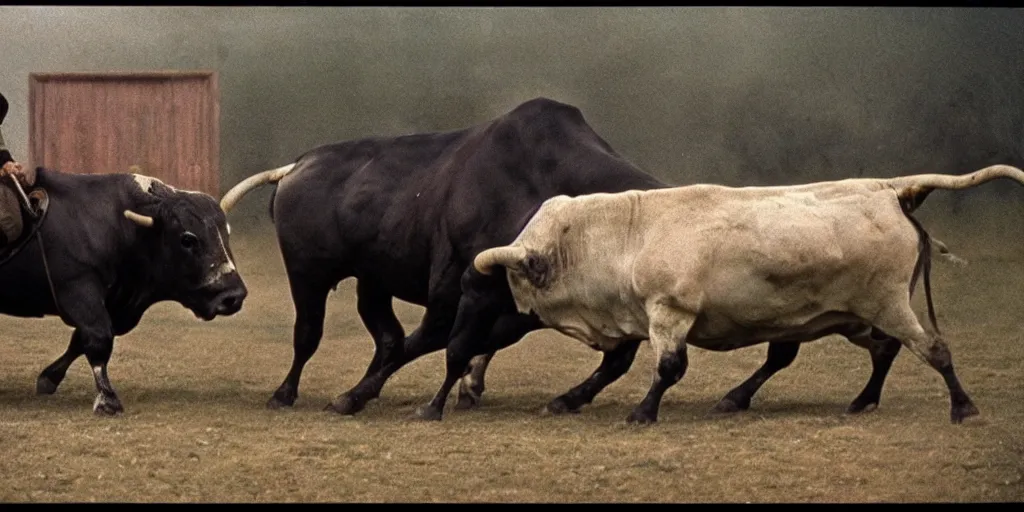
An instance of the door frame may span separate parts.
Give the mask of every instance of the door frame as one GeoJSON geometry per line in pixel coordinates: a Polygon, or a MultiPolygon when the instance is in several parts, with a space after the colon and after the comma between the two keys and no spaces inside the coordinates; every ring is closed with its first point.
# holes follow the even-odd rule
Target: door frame
{"type": "Polygon", "coordinates": [[[157,70],[53,72],[30,72],[29,77],[29,97],[28,101],[29,121],[29,158],[32,166],[38,166],[44,155],[45,143],[45,134],[36,132],[42,128],[37,125],[37,104],[44,82],[74,80],[111,80],[126,81],[130,80],[199,78],[206,79],[210,85],[209,91],[211,108],[208,121],[210,129],[214,136],[210,144],[210,169],[216,195],[220,193],[220,94],[217,70],[209,69],[196,69],[192,70],[157,70]]]}

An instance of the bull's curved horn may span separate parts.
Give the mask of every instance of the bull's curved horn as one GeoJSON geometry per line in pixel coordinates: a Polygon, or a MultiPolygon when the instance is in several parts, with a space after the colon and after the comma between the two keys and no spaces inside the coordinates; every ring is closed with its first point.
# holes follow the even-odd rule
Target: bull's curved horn
{"type": "Polygon", "coordinates": [[[154,219],[149,216],[142,215],[130,210],[125,210],[124,215],[126,218],[143,227],[152,227],[154,223],[154,219]]]}
{"type": "Polygon", "coordinates": [[[504,246],[485,250],[478,254],[474,260],[474,266],[478,272],[488,275],[492,273],[492,267],[496,265],[500,265],[508,267],[522,261],[527,257],[527,253],[526,249],[520,246],[504,246]]]}
{"type": "Polygon", "coordinates": [[[226,213],[232,209],[242,197],[250,191],[267,184],[279,181],[285,177],[295,166],[295,163],[259,173],[247,178],[237,184],[228,191],[223,197],[220,202],[221,209],[226,213]]]}

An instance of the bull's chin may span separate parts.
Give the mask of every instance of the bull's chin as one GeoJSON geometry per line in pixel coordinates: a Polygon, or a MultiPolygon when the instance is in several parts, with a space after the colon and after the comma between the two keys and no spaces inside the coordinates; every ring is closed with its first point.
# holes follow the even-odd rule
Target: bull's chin
{"type": "Polygon", "coordinates": [[[187,307],[194,315],[197,318],[207,322],[215,319],[218,315],[215,310],[210,309],[205,311],[199,308],[191,307],[187,307]]]}

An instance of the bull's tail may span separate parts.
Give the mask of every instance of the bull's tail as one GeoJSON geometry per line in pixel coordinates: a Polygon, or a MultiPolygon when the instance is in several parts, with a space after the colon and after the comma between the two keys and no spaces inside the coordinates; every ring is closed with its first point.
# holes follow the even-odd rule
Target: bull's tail
{"type": "Polygon", "coordinates": [[[527,251],[523,247],[515,246],[505,246],[485,250],[479,253],[474,259],[473,265],[476,270],[481,273],[487,275],[492,274],[494,266],[498,265],[508,267],[522,263],[527,257],[527,251]]]}
{"type": "Polygon", "coordinates": [[[969,263],[964,259],[951,252],[946,245],[940,240],[932,237],[930,241],[932,249],[937,249],[939,255],[950,262],[959,266],[965,266],[969,263]]]}
{"type": "Polygon", "coordinates": [[[999,178],[1008,178],[1024,184],[1024,171],[1015,167],[1007,165],[993,165],[970,173],[961,175],[923,174],[892,178],[884,181],[896,188],[901,203],[908,212],[913,212],[924,200],[934,189],[957,190],[971,188],[999,178]]]}
{"type": "Polygon", "coordinates": [[[238,183],[227,192],[221,200],[220,204],[225,213],[229,212],[242,198],[247,193],[266,184],[275,183],[281,180],[295,167],[295,162],[281,167],[265,171],[251,176],[238,183]]]}
{"type": "Polygon", "coordinates": [[[906,216],[917,232],[919,236],[919,255],[912,274],[909,286],[909,293],[912,297],[919,276],[923,273],[923,280],[929,320],[936,334],[941,334],[937,324],[931,292],[930,278],[932,245],[932,239],[918,220],[913,217],[909,211],[905,211],[906,216]]]}
{"type": "Polygon", "coordinates": [[[270,198],[268,204],[268,214],[271,220],[274,221],[274,203],[278,189],[276,182],[274,186],[271,190],[270,198]]]}

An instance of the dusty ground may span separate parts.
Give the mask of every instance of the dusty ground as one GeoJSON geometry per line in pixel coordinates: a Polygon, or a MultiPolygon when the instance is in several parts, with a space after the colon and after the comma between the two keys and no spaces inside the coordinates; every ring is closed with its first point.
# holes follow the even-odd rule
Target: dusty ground
{"type": "MultiPolygon", "coordinates": [[[[251,295],[241,314],[203,324],[175,303],[153,307],[137,330],[117,341],[109,374],[127,409],[121,418],[99,418],[90,412],[95,386],[83,358],[74,364],[56,396],[35,396],[35,376],[64,350],[71,330],[58,321],[0,318],[0,474],[0,500],[10,501],[387,501],[719,502],[1018,501],[1024,499],[1024,336],[1021,325],[1022,260],[981,254],[966,246],[955,248],[972,263],[963,269],[936,262],[933,278],[940,325],[947,335],[960,377],[983,414],[959,426],[949,424],[948,394],[939,375],[904,350],[896,360],[877,411],[859,417],[842,414],[871,372],[867,352],[835,337],[804,346],[796,362],[764,386],[748,412],[726,417],[709,413],[715,402],[763,362],[765,345],[724,354],[690,348],[690,369],[681,383],[666,393],[659,424],[647,428],[626,426],[623,419],[647,390],[652,373],[651,351],[644,345],[631,372],[577,416],[551,417],[538,414],[545,403],[589,375],[601,356],[579,343],[549,331],[537,332],[497,356],[491,367],[482,409],[449,412],[442,423],[409,422],[406,418],[436,390],[443,367],[440,352],[418,360],[392,378],[382,397],[354,419],[320,411],[324,404],[359,380],[372,354],[372,344],[355,313],[352,282],[344,283],[330,301],[325,340],[307,367],[294,410],[268,411],[263,405],[284,376],[291,359],[292,308],[278,250],[266,240],[236,237],[232,242],[251,295]]],[[[410,332],[423,310],[398,302],[399,315],[410,332]]]]}

